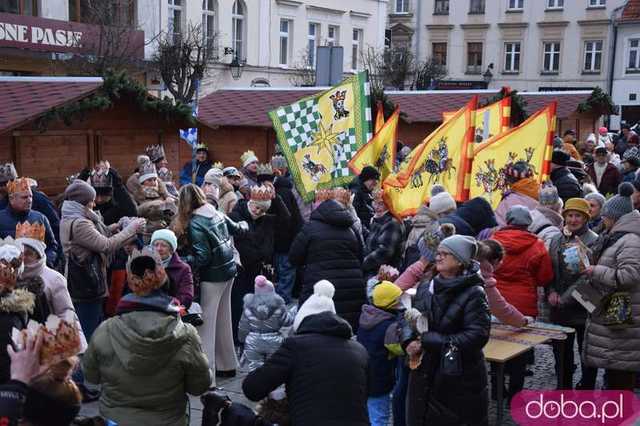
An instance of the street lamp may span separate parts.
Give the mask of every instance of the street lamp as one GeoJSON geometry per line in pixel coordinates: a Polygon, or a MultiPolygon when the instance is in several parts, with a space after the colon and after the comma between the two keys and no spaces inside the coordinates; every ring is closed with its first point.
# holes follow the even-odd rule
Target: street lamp
{"type": "Polygon", "coordinates": [[[234,80],[238,80],[241,76],[242,72],[242,66],[236,54],[233,59],[229,65],[232,77],[234,80]]]}
{"type": "Polygon", "coordinates": [[[492,80],[493,74],[491,70],[493,69],[493,63],[490,63],[487,69],[482,75],[484,80],[487,84],[492,80]]]}

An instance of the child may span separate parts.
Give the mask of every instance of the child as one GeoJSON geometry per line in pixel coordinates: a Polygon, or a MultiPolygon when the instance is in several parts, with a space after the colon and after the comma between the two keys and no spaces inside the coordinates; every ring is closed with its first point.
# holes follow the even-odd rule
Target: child
{"type": "Polygon", "coordinates": [[[266,359],[276,351],[284,340],[282,329],[290,326],[293,322],[293,316],[286,308],[284,300],[275,293],[274,285],[263,276],[259,275],[255,278],[254,293],[245,295],[243,310],[239,325],[238,336],[240,342],[244,343],[244,356],[249,362],[249,370],[253,371],[262,365],[266,359]]]}
{"type": "Polygon", "coordinates": [[[383,281],[373,288],[372,297],[373,302],[362,307],[357,338],[358,342],[366,348],[369,355],[369,380],[368,399],[367,403],[370,421],[372,426],[385,426],[389,424],[391,411],[391,392],[395,384],[394,367],[397,362],[389,354],[385,346],[385,337],[387,330],[397,322],[400,306],[399,299],[403,292],[398,286],[388,281],[383,281]]]}

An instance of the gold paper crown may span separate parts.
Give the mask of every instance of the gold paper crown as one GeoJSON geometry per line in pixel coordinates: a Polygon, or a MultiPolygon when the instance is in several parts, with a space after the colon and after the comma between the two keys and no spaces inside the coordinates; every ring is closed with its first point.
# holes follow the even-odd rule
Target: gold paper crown
{"type": "Polygon", "coordinates": [[[157,253],[148,247],[145,247],[141,250],[134,249],[127,262],[126,268],[127,272],[127,279],[130,287],[133,292],[138,295],[145,295],[162,286],[166,281],[166,273],[162,267],[160,274],[157,270],[157,266],[161,265],[161,261],[157,253]],[[143,276],[139,276],[133,273],[131,269],[131,266],[134,260],[142,257],[149,257],[153,259],[156,265],[156,269],[152,271],[146,269],[143,276]]]}
{"type": "Polygon", "coordinates": [[[265,186],[255,186],[251,188],[250,199],[254,201],[270,201],[272,198],[272,190],[265,186]]]}
{"type": "Polygon", "coordinates": [[[196,151],[203,150],[208,151],[208,149],[207,145],[203,143],[200,143],[196,145],[196,151]]]}
{"type": "Polygon", "coordinates": [[[45,241],[45,226],[42,224],[37,222],[32,224],[28,222],[24,222],[22,223],[17,223],[15,233],[16,238],[29,238],[37,240],[43,242],[45,241]]]}
{"type": "Polygon", "coordinates": [[[172,182],[173,180],[173,175],[171,170],[165,167],[163,167],[158,170],[157,174],[159,179],[164,182],[172,182]]]}
{"type": "Polygon", "coordinates": [[[349,204],[351,200],[351,193],[349,190],[342,188],[335,188],[333,191],[333,196],[335,200],[342,203],[343,204],[349,204]]]}
{"type": "Polygon", "coordinates": [[[149,157],[151,161],[155,163],[165,158],[165,152],[162,144],[154,144],[154,145],[150,145],[146,147],[145,148],[145,154],[149,157]]]}
{"type": "Polygon", "coordinates": [[[253,158],[257,159],[257,157],[253,150],[248,150],[242,154],[240,158],[242,163],[244,164],[247,160],[253,158]]]}
{"type": "Polygon", "coordinates": [[[217,169],[223,170],[224,168],[224,166],[222,162],[218,161],[219,162],[215,162],[212,164],[212,168],[217,169]]]}
{"type": "Polygon", "coordinates": [[[17,177],[17,172],[13,163],[12,164],[11,162],[0,165],[0,182],[5,182],[16,179],[17,177]]]}
{"type": "Polygon", "coordinates": [[[333,191],[330,189],[320,189],[315,191],[315,202],[320,203],[330,199],[333,199],[333,191]]]}
{"type": "Polygon", "coordinates": [[[91,186],[95,188],[111,188],[112,186],[111,179],[107,171],[100,169],[92,174],[90,180],[91,186]]]}
{"type": "Polygon", "coordinates": [[[23,192],[30,191],[30,183],[28,179],[24,177],[22,178],[18,178],[7,183],[7,190],[9,194],[18,193],[23,192]]]}
{"type": "Polygon", "coordinates": [[[256,174],[259,175],[273,175],[273,169],[271,165],[272,164],[258,164],[256,174]]]}

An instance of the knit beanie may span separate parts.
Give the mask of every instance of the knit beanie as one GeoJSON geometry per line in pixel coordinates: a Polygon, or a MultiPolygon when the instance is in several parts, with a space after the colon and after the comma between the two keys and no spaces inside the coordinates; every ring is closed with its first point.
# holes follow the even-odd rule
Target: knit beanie
{"type": "Polygon", "coordinates": [[[154,242],[158,240],[164,241],[169,244],[172,248],[173,252],[177,251],[178,243],[177,238],[173,231],[166,229],[155,230],[152,235],[150,244],[153,246],[154,242]]]}
{"type": "Polygon", "coordinates": [[[546,185],[541,188],[539,195],[539,203],[544,206],[555,206],[558,202],[559,198],[558,191],[556,187],[552,185],[546,185]]]}
{"type": "Polygon", "coordinates": [[[554,149],[552,155],[552,163],[561,166],[566,166],[567,162],[571,159],[570,155],[565,152],[562,150],[558,149],[554,149]]]}
{"type": "Polygon", "coordinates": [[[564,218],[567,212],[574,211],[583,214],[589,221],[590,217],[590,206],[587,200],[583,198],[572,198],[566,201],[562,215],[564,218]]]}
{"type": "Polygon", "coordinates": [[[361,182],[366,182],[366,181],[371,179],[378,180],[380,179],[380,174],[378,170],[371,166],[365,166],[362,170],[359,176],[361,182]]]}
{"type": "Polygon", "coordinates": [[[372,294],[373,305],[381,309],[389,309],[398,303],[399,298],[402,294],[402,290],[398,286],[393,283],[389,281],[382,281],[374,287],[372,294]]]}
{"type": "Polygon", "coordinates": [[[417,247],[421,257],[431,262],[435,262],[435,253],[442,240],[455,234],[455,226],[452,224],[446,223],[438,226],[436,229],[426,230],[418,241],[417,247]]]}
{"type": "Polygon", "coordinates": [[[469,265],[477,253],[477,243],[474,237],[462,235],[454,235],[444,239],[440,244],[440,247],[444,248],[449,252],[461,263],[466,267],[469,265]]]}
{"type": "Polygon", "coordinates": [[[533,220],[532,219],[529,209],[522,205],[515,205],[508,209],[506,216],[506,221],[508,225],[526,227],[530,226],[533,220]]]}
{"type": "Polygon", "coordinates": [[[439,214],[449,211],[455,210],[457,206],[455,201],[451,194],[447,192],[442,192],[435,194],[431,199],[429,203],[429,207],[434,213],[439,214]]]}
{"type": "Polygon", "coordinates": [[[311,315],[318,314],[324,312],[331,312],[335,314],[336,312],[334,303],[332,299],[335,293],[335,288],[328,280],[321,280],[314,285],[314,292],[301,306],[294,320],[293,330],[296,331],[305,318],[311,315]]]}
{"type": "Polygon", "coordinates": [[[587,194],[584,198],[588,201],[594,200],[595,201],[599,204],[601,208],[603,207],[606,201],[606,200],[605,196],[604,196],[598,192],[594,192],[594,193],[587,194]]]}
{"type": "Polygon", "coordinates": [[[214,168],[210,168],[206,173],[204,177],[204,182],[208,184],[212,184],[218,186],[220,186],[220,179],[223,175],[223,173],[220,169],[214,168]]]}
{"type": "Polygon", "coordinates": [[[94,188],[86,182],[80,179],[76,179],[65,189],[65,200],[78,202],[78,203],[86,206],[87,205],[95,200],[96,196],[96,192],[94,188]]]}
{"type": "Polygon", "coordinates": [[[223,176],[227,177],[231,176],[240,177],[240,174],[236,167],[228,166],[230,167],[225,167],[223,170],[223,176]]]}
{"type": "Polygon", "coordinates": [[[631,196],[634,191],[634,186],[627,182],[623,182],[618,188],[618,194],[610,198],[604,205],[601,212],[601,217],[607,217],[616,221],[620,219],[623,216],[633,211],[633,204],[631,200],[631,196]]]}
{"type": "Polygon", "coordinates": [[[254,294],[271,294],[275,291],[273,283],[269,281],[266,277],[262,275],[257,275],[254,281],[254,294]]]}

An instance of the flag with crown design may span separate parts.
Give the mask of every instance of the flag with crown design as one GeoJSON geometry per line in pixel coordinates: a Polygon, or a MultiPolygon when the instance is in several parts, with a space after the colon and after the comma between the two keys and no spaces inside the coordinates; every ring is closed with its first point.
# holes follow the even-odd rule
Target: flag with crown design
{"type": "Polygon", "coordinates": [[[308,202],[314,199],[316,190],[346,185],[354,178],[349,168],[349,162],[360,148],[371,138],[371,113],[368,76],[366,72],[360,72],[326,91],[300,100],[269,112],[278,140],[279,145],[287,161],[292,178],[303,199],[308,202]]]}

